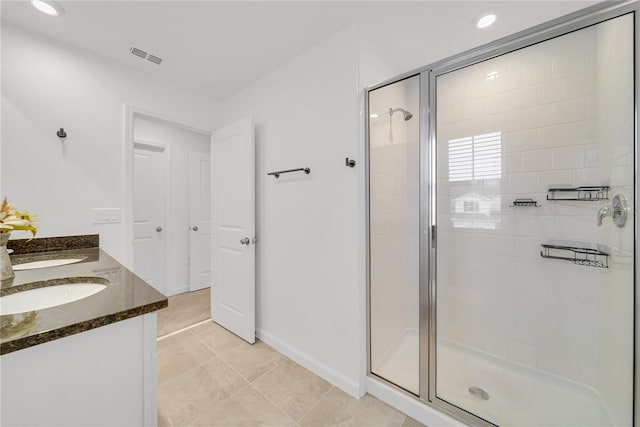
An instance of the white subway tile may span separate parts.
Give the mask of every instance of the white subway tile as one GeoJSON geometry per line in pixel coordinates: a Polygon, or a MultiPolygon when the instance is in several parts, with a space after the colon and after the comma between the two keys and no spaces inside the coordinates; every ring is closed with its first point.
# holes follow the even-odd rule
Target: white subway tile
{"type": "Polygon", "coordinates": [[[523,160],[523,172],[541,171],[550,170],[552,165],[552,150],[537,150],[535,151],[529,151],[524,153],[523,160]]]}
{"type": "Polygon", "coordinates": [[[527,64],[522,67],[523,85],[534,85],[539,83],[548,81],[551,79],[552,71],[552,64],[550,59],[546,58],[539,58],[535,64],[527,64]]]}
{"type": "Polygon", "coordinates": [[[580,146],[573,146],[571,147],[558,148],[552,150],[552,165],[553,169],[572,169],[584,167],[585,163],[585,156],[583,148],[580,146]]]}
{"type": "Polygon", "coordinates": [[[585,98],[577,98],[562,101],[552,104],[552,120],[554,124],[566,123],[584,120],[586,115],[586,111],[585,98]]]}
{"type": "Polygon", "coordinates": [[[536,143],[537,133],[536,129],[530,129],[528,130],[524,130],[509,132],[503,134],[503,148],[508,153],[532,150],[537,147],[536,143]]]}
{"type": "Polygon", "coordinates": [[[567,124],[563,124],[559,125],[538,128],[537,141],[537,146],[540,148],[554,148],[563,147],[569,145],[569,134],[570,126],[567,124]]]}
{"type": "Polygon", "coordinates": [[[608,184],[608,180],[605,182],[600,180],[598,170],[597,168],[582,168],[571,171],[572,178],[571,179],[573,186],[585,186],[604,185],[608,184]]]}
{"type": "Polygon", "coordinates": [[[523,154],[521,153],[506,154],[505,165],[505,172],[508,173],[522,172],[523,168],[523,154]]]}
{"type": "Polygon", "coordinates": [[[456,106],[453,104],[447,104],[443,103],[443,104],[438,103],[437,119],[438,125],[445,125],[453,123],[456,121],[456,106]]]}
{"type": "Polygon", "coordinates": [[[509,92],[505,93],[498,93],[482,99],[485,101],[484,106],[485,110],[482,114],[493,115],[506,112],[510,109],[508,105],[509,97],[509,92]]]}
{"type": "Polygon", "coordinates": [[[563,54],[560,54],[553,58],[552,63],[552,78],[557,79],[581,73],[585,71],[585,56],[581,52],[575,53],[564,52],[563,54]]]}
{"type": "Polygon", "coordinates": [[[596,120],[587,120],[583,121],[574,122],[569,124],[569,138],[567,144],[568,145],[590,144],[596,142],[596,136],[597,132],[596,127],[596,120]]]}
{"type": "Polygon", "coordinates": [[[561,101],[569,98],[570,82],[571,78],[563,78],[565,79],[554,80],[544,83],[539,84],[537,87],[537,100],[539,104],[546,104],[561,101]]]}
{"type": "Polygon", "coordinates": [[[506,102],[507,109],[514,110],[535,106],[537,102],[536,90],[534,86],[527,86],[525,87],[521,87],[506,93],[507,97],[506,102]]]}
{"type": "Polygon", "coordinates": [[[500,126],[498,124],[498,120],[496,116],[486,116],[482,117],[475,117],[471,119],[473,130],[472,135],[480,135],[486,133],[496,132],[496,131],[500,130],[500,126]]]}
{"type": "Polygon", "coordinates": [[[615,160],[612,167],[616,167],[615,175],[616,173],[615,183],[613,179],[613,171],[612,174],[612,185],[627,186],[632,186],[634,177],[634,165],[633,154],[630,153],[615,160]]]}
{"type": "Polygon", "coordinates": [[[570,86],[568,95],[572,97],[581,97],[589,95],[596,95],[597,83],[596,72],[593,70],[588,70],[587,72],[570,77],[570,86]]]}
{"type": "Polygon", "coordinates": [[[547,126],[551,124],[552,118],[552,111],[551,106],[555,104],[549,104],[551,105],[546,105],[531,107],[519,110],[509,111],[499,116],[498,122],[503,130],[509,132],[530,129],[542,126],[547,126]]]}
{"type": "Polygon", "coordinates": [[[471,91],[472,98],[482,98],[491,95],[495,94],[497,91],[496,79],[487,80],[486,78],[474,80],[470,83],[471,91]]]}
{"type": "Polygon", "coordinates": [[[522,72],[522,68],[512,68],[507,72],[499,74],[496,79],[496,91],[501,92],[512,91],[516,89],[524,87],[524,81],[522,72]]]}
{"type": "Polygon", "coordinates": [[[509,176],[509,183],[508,192],[514,194],[522,194],[535,193],[538,186],[537,173],[522,173],[520,174],[513,174],[509,176]]]}
{"type": "Polygon", "coordinates": [[[553,114],[552,105],[542,105],[534,108],[533,110],[536,115],[536,126],[539,127],[550,126],[553,122],[553,114]]]}
{"type": "Polygon", "coordinates": [[[538,331],[537,322],[533,321],[515,320],[513,333],[511,336],[512,339],[522,343],[528,344],[534,346],[539,343],[540,339],[539,338],[542,331],[538,331]]]}
{"type": "Polygon", "coordinates": [[[585,97],[585,119],[596,119],[598,115],[598,103],[596,95],[590,95],[585,97]]]}
{"type": "Polygon", "coordinates": [[[585,162],[583,167],[588,168],[596,168],[598,165],[598,148],[597,144],[589,144],[583,146],[585,155],[585,162]]]}
{"type": "Polygon", "coordinates": [[[549,188],[571,188],[576,185],[573,183],[571,171],[565,170],[560,171],[550,171],[542,172],[538,174],[539,185],[538,192],[541,193],[546,193],[549,188]]]}

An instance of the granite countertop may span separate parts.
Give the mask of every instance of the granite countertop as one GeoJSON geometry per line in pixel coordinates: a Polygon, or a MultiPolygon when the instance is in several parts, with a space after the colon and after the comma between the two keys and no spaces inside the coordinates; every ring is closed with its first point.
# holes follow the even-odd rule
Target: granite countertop
{"type": "Polygon", "coordinates": [[[14,247],[15,252],[11,257],[14,266],[26,262],[55,259],[74,258],[81,258],[82,261],[66,265],[19,271],[15,271],[15,279],[0,281],[0,297],[18,292],[42,287],[70,283],[81,277],[83,282],[98,283],[106,285],[105,289],[93,295],[70,303],[30,312],[10,315],[0,315],[0,354],[5,354],[155,311],[169,306],[167,298],[134,274],[98,247],[82,247],[97,244],[97,235],[95,241],[91,240],[78,243],[77,239],[69,238],[69,244],[53,239],[35,239],[31,242],[43,241],[44,245],[29,243],[26,248],[18,241],[8,247],[14,247]]]}

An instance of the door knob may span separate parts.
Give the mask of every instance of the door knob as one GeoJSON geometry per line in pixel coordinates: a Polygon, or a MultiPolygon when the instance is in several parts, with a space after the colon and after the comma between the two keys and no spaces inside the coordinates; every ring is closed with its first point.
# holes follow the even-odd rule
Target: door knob
{"type": "Polygon", "coordinates": [[[198,226],[193,226],[192,229],[194,231],[198,231],[199,230],[198,226]]]}
{"type": "Polygon", "coordinates": [[[160,232],[164,229],[160,226],[157,226],[155,230],[156,232],[160,232]]]}
{"type": "Polygon", "coordinates": [[[240,243],[244,245],[248,245],[250,244],[250,240],[247,236],[247,238],[244,238],[240,240],[240,243]]]}

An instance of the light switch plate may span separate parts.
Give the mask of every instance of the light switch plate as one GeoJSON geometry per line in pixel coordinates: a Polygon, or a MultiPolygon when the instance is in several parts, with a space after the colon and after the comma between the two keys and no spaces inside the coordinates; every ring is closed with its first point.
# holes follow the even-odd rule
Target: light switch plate
{"type": "Polygon", "coordinates": [[[93,208],[93,224],[113,224],[121,222],[121,208],[93,208]]]}

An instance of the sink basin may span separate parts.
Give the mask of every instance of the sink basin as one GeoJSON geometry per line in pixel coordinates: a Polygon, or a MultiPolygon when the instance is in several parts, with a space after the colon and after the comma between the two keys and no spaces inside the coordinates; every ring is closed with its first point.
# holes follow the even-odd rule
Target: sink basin
{"type": "Polygon", "coordinates": [[[34,261],[18,264],[13,265],[13,270],[16,271],[35,269],[50,267],[66,265],[75,263],[83,261],[86,257],[80,258],[73,258],[55,259],[36,261],[34,261]]]}
{"type": "Polygon", "coordinates": [[[96,283],[85,283],[79,282],[76,283],[48,286],[15,293],[0,298],[0,314],[5,315],[34,311],[61,305],[85,298],[95,294],[105,289],[107,285],[96,283]]]}

